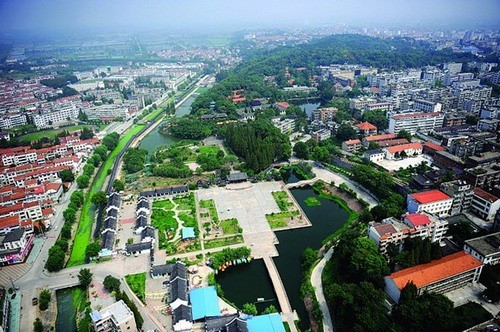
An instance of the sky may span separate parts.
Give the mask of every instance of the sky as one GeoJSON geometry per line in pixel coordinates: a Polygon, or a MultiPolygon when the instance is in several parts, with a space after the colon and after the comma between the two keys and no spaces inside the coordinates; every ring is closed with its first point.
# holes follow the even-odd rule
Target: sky
{"type": "Polygon", "coordinates": [[[195,30],[218,28],[233,30],[252,27],[271,26],[297,26],[345,23],[358,25],[381,24],[459,25],[500,24],[500,0],[336,0],[200,0],[0,0],[0,32],[18,30],[38,32],[63,30],[96,29],[102,30],[111,29],[152,29],[173,28],[195,30]]]}

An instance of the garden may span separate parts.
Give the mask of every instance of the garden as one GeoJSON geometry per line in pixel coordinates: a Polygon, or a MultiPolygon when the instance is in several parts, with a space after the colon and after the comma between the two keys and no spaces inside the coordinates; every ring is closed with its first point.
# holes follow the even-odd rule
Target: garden
{"type": "Polygon", "coordinates": [[[290,222],[294,221],[296,217],[300,216],[300,212],[295,206],[291,199],[285,191],[276,191],[271,193],[276,202],[281,212],[277,213],[265,214],[271,228],[280,228],[289,226],[290,222]]]}

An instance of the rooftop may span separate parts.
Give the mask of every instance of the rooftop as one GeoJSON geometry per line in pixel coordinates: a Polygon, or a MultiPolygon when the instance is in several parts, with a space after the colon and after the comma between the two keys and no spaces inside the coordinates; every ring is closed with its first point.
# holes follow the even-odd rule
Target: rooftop
{"type": "Polygon", "coordinates": [[[425,204],[449,199],[451,198],[440,190],[428,190],[430,191],[425,191],[414,193],[408,195],[410,196],[419,203],[421,204],[425,204]]]}
{"type": "Polygon", "coordinates": [[[484,256],[495,254],[500,252],[500,232],[490,234],[480,237],[472,239],[465,241],[466,245],[472,248],[477,252],[484,256]]]}
{"type": "Polygon", "coordinates": [[[446,256],[438,260],[433,261],[429,263],[419,265],[396,272],[385,278],[392,279],[396,285],[400,290],[404,288],[408,282],[412,282],[419,288],[435,283],[439,281],[456,275],[476,268],[482,265],[482,263],[470,255],[463,251],[446,256]]]}
{"type": "Polygon", "coordinates": [[[182,238],[183,240],[187,239],[196,238],[195,234],[194,229],[193,227],[183,227],[182,230],[182,238]]]}
{"type": "Polygon", "coordinates": [[[362,142],[358,139],[354,139],[345,141],[344,140],[344,144],[349,145],[359,144],[362,142]]]}
{"type": "Polygon", "coordinates": [[[383,134],[379,135],[376,135],[363,138],[369,142],[373,141],[388,140],[396,138],[398,136],[395,134],[383,134]]]}
{"type": "Polygon", "coordinates": [[[430,148],[436,151],[445,151],[446,149],[442,146],[429,141],[424,144],[425,146],[430,148]]]}
{"type": "Polygon", "coordinates": [[[273,314],[263,315],[252,317],[247,320],[247,327],[249,332],[260,332],[264,331],[269,332],[285,332],[285,330],[281,317],[278,313],[271,313],[273,314]]]}
{"type": "Polygon", "coordinates": [[[407,143],[409,144],[405,144],[394,146],[392,146],[385,149],[391,153],[396,153],[401,152],[407,150],[413,149],[416,150],[421,149],[424,147],[419,143],[407,143]]]}
{"type": "Polygon", "coordinates": [[[475,188],[474,190],[474,194],[479,197],[491,203],[492,203],[496,202],[499,198],[494,195],[487,192],[480,188],[475,188]]]}
{"type": "Polygon", "coordinates": [[[355,126],[361,130],[377,130],[377,127],[366,121],[361,123],[360,123],[355,126]]]}
{"type": "Polygon", "coordinates": [[[425,214],[417,213],[411,213],[413,214],[409,214],[404,217],[407,220],[412,224],[412,227],[420,226],[429,224],[431,221],[429,217],[425,214]]]}
{"type": "Polygon", "coordinates": [[[220,316],[221,314],[216,291],[214,286],[210,286],[208,287],[198,288],[190,290],[190,299],[192,306],[192,314],[193,320],[196,320],[208,317],[220,316]]]}

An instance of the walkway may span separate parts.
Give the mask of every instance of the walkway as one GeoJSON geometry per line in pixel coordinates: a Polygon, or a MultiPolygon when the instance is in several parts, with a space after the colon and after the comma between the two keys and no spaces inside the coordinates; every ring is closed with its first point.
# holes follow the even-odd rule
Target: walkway
{"type": "Polygon", "coordinates": [[[274,262],[270,256],[264,256],[263,259],[274,287],[275,292],[279,303],[281,308],[283,322],[284,321],[288,322],[291,331],[296,331],[296,329],[294,321],[298,319],[296,312],[292,310],[291,306],[280,276],[274,262]]]}
{"type": "Polygon", "coordinates": [[[311,282],[314,288],[316,298],[319,303],[323,318],[323,331],[334,331],[333,325],[329,310],[324,295],[321,276],[326,263],[331,257],[333,252],[333,248],[330,248],[324,256],[320,261],[314,268],[311,275],[311,282]]]}

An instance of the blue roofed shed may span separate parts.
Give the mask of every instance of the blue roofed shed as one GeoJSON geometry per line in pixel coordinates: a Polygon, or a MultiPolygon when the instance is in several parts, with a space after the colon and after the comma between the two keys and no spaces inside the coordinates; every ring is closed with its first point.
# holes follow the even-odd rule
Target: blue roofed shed
{"type": "Polygon", "coordinates": [[[182,229],[182,239],[184,240],[196,238],[194,228],[192,227],[185,227],[183,228],[182,229]]]}
{"type": "Polygon", "coordinates": [[[285,332],[285,330],[281,317],[277,312],[272,314],[255,316],[247,320],[247,324],[248,332],[285,332]]]}
{"type": "Polygon", "coordinates": [[[209,317],[215,317],[221,315],[217,294],[214,286],[192,289],[189,294],[192,308],[192,317],[194,321],[204,318],[209,317]]]}

